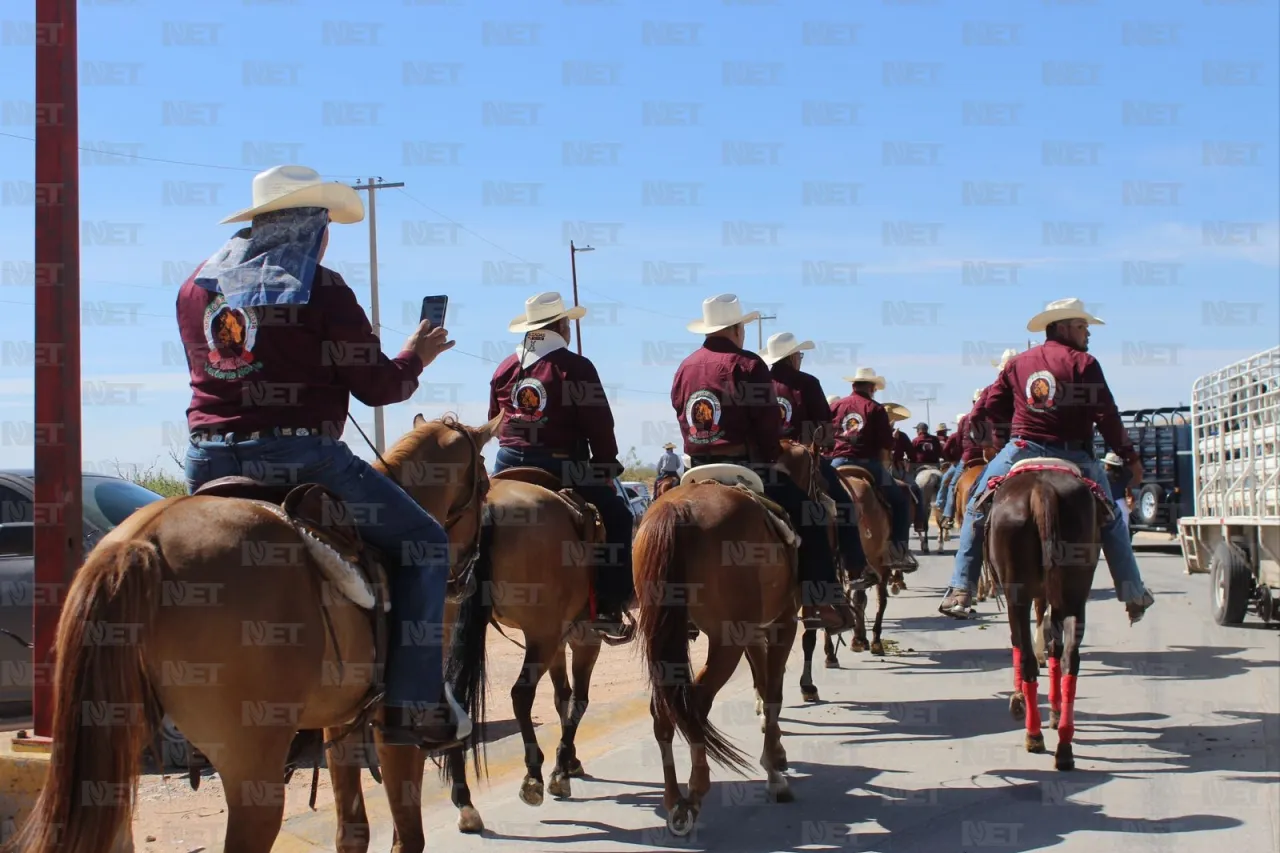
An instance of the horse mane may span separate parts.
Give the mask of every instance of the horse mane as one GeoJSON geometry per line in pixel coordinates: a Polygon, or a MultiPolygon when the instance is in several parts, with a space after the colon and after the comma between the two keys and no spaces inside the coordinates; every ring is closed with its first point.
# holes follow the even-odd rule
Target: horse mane
{"type": "Polygon", "coordinates": [[[454,413],[446,413],[440,417],[415,426],[382,455],[382,461],[388,470],[395,471],[407,462],[415,458],[422,445],[434,431],[431,427],[441,425],[452,429],[460,428],[474,434],[476,430],[460,421],[454,413]]]}

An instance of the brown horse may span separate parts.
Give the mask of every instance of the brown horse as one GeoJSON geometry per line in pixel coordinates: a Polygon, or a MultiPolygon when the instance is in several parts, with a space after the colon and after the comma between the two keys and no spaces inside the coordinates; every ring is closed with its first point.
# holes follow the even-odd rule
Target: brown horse
{"type": "MultiPolygon", "coordinates": [[[[70,585],[57,631],[52,766],[38,803],[13,844],[19,850],[98,853],[129,834],[141,754],[165,713],[221,774],[227,805],[226,850],[260,853],[270,851],[283,821],[285,760],[297,731],[327,730],[331,768],[347,760],[345,734],[375,699],[378,606],[383,599],[347,571],[339,555],[306,533],[276,505],[238,498],[192,495],[158,501],[136,512],[98,543],[70,585]]],[[[479,449],[497,428],[497,420],[475,430],[448,418],[428,423],[419,415],[412,430],[387,455],[409,493],[438,518],[445,518],[454,556],[471,555],[479,548],[480,510],[488,484],[479,449]]],[[[464,629],[456,632],[445,674],[475,722],[474,743],[483,741],[484,640],[464,629]]],[[[340,824],[339,850],[363,849],[358,840],[343,838],[340,824]]],[[[421,841],[399,837],[403,850],[422,849],[421,841]]],[[[465,624],[477,595],[463,603],[460,620],[465,624]]],[[[384,778],[390,791],[403,783],[389,773],[384,778]]]]}
{"type": "Polygon", "coordinates": [[[1014,719],[1025,719],[1027,752],[1045,752],[1037,690],[1038,670],[1029,618],[1033,600],[1042,596],[1049,604],[1049,683],[1050,726],[1060,732],[1054,766],[1059,770],[1073,770],[1074,708],[1087,603],[1101,548],[1101,527],[1108,519],[1110,501],[1097,486],[1077,475],[1075,467],[1052,458],[1022,461],[995,490],[989,514],[984,551],[1007,598],[1014,666],[1014,688],[1009,707],[1014,719]],[[1061,663],[1065,652],[1068,672],[1063,673],[1061,663]]]}
{"type": "MultiPolygon", "coordinates": [[[[518,796],[530,806],[542,805],[546,788],[558,799],[571,797],[571,778],[585,772],[574,751],[576,732],[588,706],[590,678],[600,651],[600,639],[588,628],[592,549],[604,540],[597,509],[561,489],[557,480],[539,469],[516,468],[493,475],[485,509],[483,542],[477,574],[490,579],[480,590],[479,605],[471,611],[471,630],[482,637],[491,621],[523,633],[525,656],[521,671],[509,694],[525,747],[526,771],[518,796]],[[551,676],[562,735],[548,786],[543,783],[543,760],[531,717],[537,686],[545,672],[551,676]],[[572,688],[569,678],[566,652],[572,649],[572,688]]],[[[396,821],[398,838],[406,837],[402,824],[408,824],[410,839],[422,837],[421,788],[426,763],[421,750],[392,747],[386,752],[412,781],[396,821]]],[[[451,785],[453,803],[459,810],[458,829],[466,834],[483,832],[484,823],[470,796],[463,750],[455,749],[446,754],[442,775],[451,785]]],[[[349,822],[359,830],[367,828],[358,768],[346,770],[341,782],[334,776],[335,798],[349,805],[349,822]]]]}
{"type": "Polygon", "coordinates": [[[680,476],[674,473],[670,473],[656,478],[654,486],[654,500],[679,485],[680,480],[680,476]]]}
{"type": "Polygon", "coordinates": [[[767,791],[779,803],[793,798],[785,775],[787,761],[778,724],[786,659],[794,642],[800,600],[794,532],[775,523],[763,504],[745,489],[706,481],[675,487],[658,498],[646,513],[634,543],[635,584],[640,603],[638,630],[652,694],[651,711],[664,770],[664,803],[669,831],[680,837],[691,832],[710,785],[709,759],[745,774],[747,759],[708,719],[715,695],[729,680],[745,652],[750,661],[757,694],[765,698],[765,738],[760,763],[768,776],[767,791]],[[681,795],[671,745],[677,728],[691,746],[692,767],[687,798],[681,795]],[[691,620],[708,638],[708,659],[695,678],[690,677],[688,624],[691,620]]]}

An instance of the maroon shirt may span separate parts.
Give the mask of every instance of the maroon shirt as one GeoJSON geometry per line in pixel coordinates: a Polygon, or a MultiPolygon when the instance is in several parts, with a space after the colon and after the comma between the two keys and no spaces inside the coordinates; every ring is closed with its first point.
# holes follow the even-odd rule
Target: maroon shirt
{"type": "Polygon", "coordinates": [[[836,434],[834,448],[826,454],[829,458],[844,457],[852,459],[871,459],[880,460],[883,452],[893,450],[892,431],[887,412],[881,404],[868,396],[856,392],[837,401],[832,407],[836,434]]]}
{"type": "Polygon", "coordinates": [[[893,448],[892,461],[894,466],[901,466],[905,462],[916,462],[913,444],[909,438],[899,430],[893,431],[893,448]]]}
{"type": "Polygon", "coordinates": [[[521,371],[517,356],[513,353],[500,364],[491,379],[489,417],[503,416],[499,441],[500,446],[524,450],[534,448],[545,452],[566,454],[571,458],[599,464],[617,464],[618,454],[612,412],[597,371],[591,361],[566,347],[549,353],[521,371]]]}
{"type": "Polygon", "coordinates": [[[825,428],[829,436],[832,413],[818,378],[779,361],[770,368],[773,387],[779,405],[782,421],[782,436],[807,445],[812,443],[816,429],[825,428]]]}
{"type": "Polygon", "coordinates": [[[938,464],[942,458],[942,442],[934,435],[926,433],[918,436],[912,441],[915,457],[914,462],[928,464],[938,464]]]}
{"type": "Polygon", "coordinates": [[[1007,423],[1011,435],[1043,442],[1077,442],[1091,453],[1095,423],[1108,447],[1126,461],[1132,460],[1135,454],[1100,366],[1095,357],[1055,341],[1048,341],[1013,357],[993,385],[985,392],[973,414],[973,419],[993,422],[997,430],[1007,423]]]}
{"type": "Polygon", "coordinates": [[[684,451],[691,456],[711,455],[737,445],[745,445],[750,459],[755,462],[772,463],[780,456],[781,413],[769,368],[757,354],[742,350],[723,337],[708,337],[702,346],[685,359],[676,371],[671,394],[671,402],[676,413],[684,439],[684,451]]]}
{"type": "Polygon", "coordinates": [[[965,431],[968,418],[967,414],[960,418],[957,424],[957,430],[949,435],[943,443],[941,454],[943,460],[954,465],[962,460],[963,450],[963,435],[965,431]]]}
{"type": "Polygon", "coordinates": [[[320,265],[307,304],[270,306],[233,310],[226,307],[221,295],[194,284],[195,272],[180,288],[175,307],[189,369],[192,397],[187,413],[189,429],[247,432],[262,429],[294,427],[318,428],[335,439],[342,434],[351,395],[369,407],[405,402],[416,390],[424,366],[416,354],[408,350],[388,359],[353,291],[338,274],[320,265]]]}

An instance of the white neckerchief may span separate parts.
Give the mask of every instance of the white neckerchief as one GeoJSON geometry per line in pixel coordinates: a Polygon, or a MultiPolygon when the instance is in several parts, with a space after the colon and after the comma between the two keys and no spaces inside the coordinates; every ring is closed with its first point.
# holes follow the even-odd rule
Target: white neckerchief
{"type": "Polygon", "coordinates": [[[567,347],[567,342],[556,332],[545,329],[540,329],[528,333],[516,348],[515,353],[520,361],[521,367],[526,368],[553,352],[567,347]]]}

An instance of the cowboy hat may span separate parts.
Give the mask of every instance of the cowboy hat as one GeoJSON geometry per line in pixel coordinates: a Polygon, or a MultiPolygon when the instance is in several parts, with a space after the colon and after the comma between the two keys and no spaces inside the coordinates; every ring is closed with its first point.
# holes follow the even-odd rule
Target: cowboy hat
{"type": "Polygon", "coordinates": [[[1108,466],[1119,467],[1123,466],[1123,461],[1115,452],[1108,452],[1103,460],[1103,464],[1108,466]]]}
{"type": "Polygon", "coordinates": [[[1004,350],[999,360],[994,360],[991,362],[992,366],[996,366],[999,370],[1003,370],[1010,360],[1019,353],[1016,349],[1009,348],[1004,350]]]}
{"type": "Polygon", "coordinates": [[[909,409],[899,404],[890,402],[883,405],[888,414],[890,422],[893,423],[909,419],[911,417],[911,413],[909,409]]]}
{"type": "Polygon", "coordinates": [[[252,184],[252,205],[223,219],[219,224],[249,221],[259,214],[280,210],[307,207],[320,207],[328,210],[333,223],[350,224],[362,221],[364,217],[363,203],[356,189],[339,182],[322,182],[319,173],[308,167],[293,165],[283,165],[270,168],[255,175],[252,184]]]}
{"type": "Polygon", "coordinates": [[[935,432],[949,431],[949,426],[945,423],[941,423],[937,425],[935,432]]]}
{"type": "Polygon", "coordinates": [[[984,389],[978,388],[980,389],[975,390],[972,399],[972,403],[977,403],[980,397],[982,396],[984,389]]]}
{"type": "Polygon", "coordinates": [[[925,422],[920,422],[915,425],[916,430],[923,430],[928,431],[928,424],[925,422]]]}
{"type": "Polygon", "coordinates": [[[956,420],[958,424],[961,419],[962,419],[968,416],[968,413],[961,413],[956,415],[956,420]]]}
{"type": "Polygon", "coordinates": [[[523,333],[544,327],[560,319],[579,319],[587,313],[582,306],[566,309],[559,293],[553,292],[543,292],[526,300],[524,314],[513,319],[508,326],[510,332],[523,333]]]}
{"type": "Polygon", "coordinates": [[[1094,316],[1086,311],[1083,301],[1076,297],[1049,302],[1044,310],[1034,316],[1027,324],[1027,330],[1031,332],[1043,332],[1050,323],[1073,319],[1081,319],[1092,325],[1105,325],[1104,321],[1094,316]]]}
{"type": "Polygon", "coordinates": [[[831,405],[842,399],[840,395],[836,394],[832,394],[827,396],[827,401],[828,405],[831,405]]]}
{"type": "Polygon", "coordinates": [[[764,351],[760,354],[765,362],[770,366],[799,351],[811,350],[815,348],[814,342],[810,340],[799,342],[791,332],[782,332],[770,336],[766,342],[764,351]]]}
{"type": "Polygon", "coordinates": [[[672,450],[675,448],[675,444],[669,442],[665,444],[664,443],[663,448],[667,450],[672,450]]]}
{"type": "Polygon", "coordinates": [[[877,375],[873,369],[868,367],[859,367],[853,376],[843,377],[843,380],[852,383],[874,383],[878,390],[883,390],[886,386],[886,381],[884,377],[877,375]]]}
{"type": "Polygon", "coordinates": [[[709,334],[759,319],[760,312],[744,314],[737,296],[733,294],[722,294],[704,300],[702,304],[702,319],[693,321],[687,325],[688,331],[700,334],[709,334]]]}

